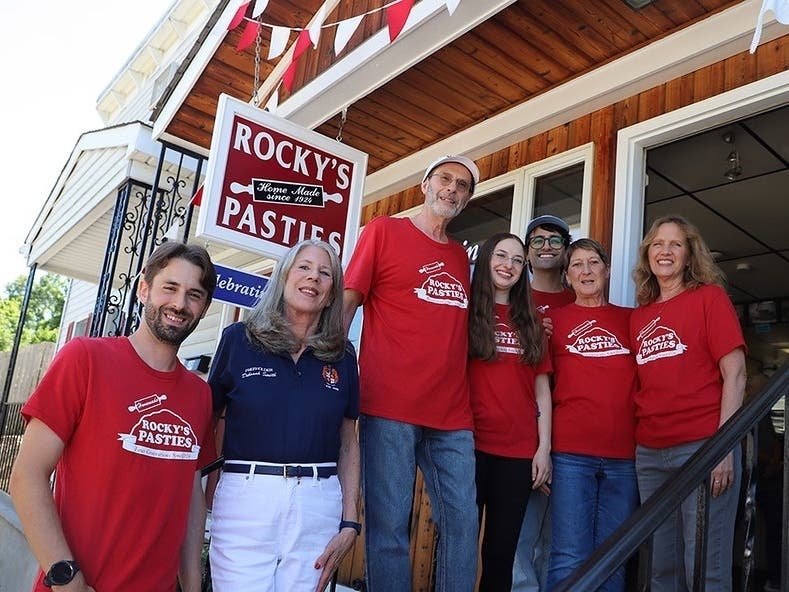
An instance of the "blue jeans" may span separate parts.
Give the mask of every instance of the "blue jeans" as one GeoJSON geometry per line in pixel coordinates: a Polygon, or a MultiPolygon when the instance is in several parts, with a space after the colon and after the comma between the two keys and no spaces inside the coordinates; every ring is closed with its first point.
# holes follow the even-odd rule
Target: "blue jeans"
{"type": "Polygon", "coordinates": [[[551,524],[549,497],[539,490],[535,490],[531,494],[528,502],[519,537],[513,569],[512,592],[539,592],[545,589],[550,548],[551,524]]]}
{"type": "MultiPolygon", "coordinates": [[[[624,521],[635,511],[639,498],[634,460],[615,459],[563,453],[554,453],[552,457],[553,465],[553,476],[551,488],[551,508],[552,530],[550,561],[547,590],[552,590],[567,577],[624,521]]],[[[597,589],[609,592],[625,592],[625,565],[597,589]]]]}
{"type": "MultiPolygon", "coordinates": [[[[685,499],[677,510],[671,513],[653,534],[651,592],[668,592],[692,590],[695,547],[697,495],[695,491],[685,499]]],[[[707,530],[706,590],[718,592],[730,592],[732,588],[732,560],[734,528],[739,498],[741,474],[741,450],[739,444],[734,449],[734,481],[724,493],[716,498],[710,497],[707,530]]],[[[636,452],[636,464],[640,493],[642,502],[648,498],[667,480],[675,476],[677,471],[705,441],[704,440],[662,449],[649,448],[638,445],[636,452]]]]}
{"type": "Polygon", "coordinates": [[[369,592],[402,592],[412,589],[409,531],[417,466],[421,469],[431,502],[432,516],[438,531],[435,592],[473,592],[477,574],[478,525],[475,483],[475,460],[472,432],[468,430],[444,431],[362,414],[360,418],[360,435],[364,504],[366,571],[367,588],[369,592]]]}

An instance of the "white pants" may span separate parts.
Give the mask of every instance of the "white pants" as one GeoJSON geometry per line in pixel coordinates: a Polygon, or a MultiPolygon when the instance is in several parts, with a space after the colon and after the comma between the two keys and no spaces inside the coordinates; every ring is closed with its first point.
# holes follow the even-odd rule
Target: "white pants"
{"type": "Polygon", "coordinates": [[[336,475],[322,480],[312,477],[290,478],[275,476],[222,473],[216,490],[213,505],[211,532],[210,560],[213,590],[217,592],[285,592],[314,591],[322,571],[314,567],[315,562],[333,536],[337,533],[342,511],[342,497],[340,484],[336,475]]]}

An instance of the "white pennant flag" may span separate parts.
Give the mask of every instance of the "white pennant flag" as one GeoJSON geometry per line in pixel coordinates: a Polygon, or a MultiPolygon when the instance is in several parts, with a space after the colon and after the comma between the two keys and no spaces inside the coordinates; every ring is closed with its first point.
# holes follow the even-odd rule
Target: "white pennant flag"
{"type": "Polygon", "coordinates": [[[445,3],[448,11],[451,16],[454,12],[458,6],[460,2],[460,0],[445,0],[445,3]]]}
{"type": "Polygon", "coordinates": [[[338,55],[344,48],[358,27],[364,16],[365,15],[361,15],[338,22],[335,36],[334,49],[335,55],[338,55]]]}
{"type": "Polygon", "coordinates": [[[770,10],[774,13],[777,21],[783,24],[789,24],[789,0],[764,0],[760,11],[758,17],[753,39],[750,48],[751,55],[755,52],[760,40],[762,31],[765,13],[770,10]]]}
{"type": "Polygon", "coordinates": [[[171,225],[162,237],[170,241],[174,241],[177,240],[180,227],[177,221],[171,225]]]}
{"type": "Polygon", "coordinates": [[[271,113],[275,115],[278,107],[278,88],[274,90],[274,91],[265,105],[264,109],[271,113]]]}
{"type": "Polygon", "coordinates": [[[314,47],[317,48],[321,32],[321,27],[326,17],[326,5],[324,4],[320,8],[318,13],[309,29],[309,35],[314,47]]]}
{"type": "Polygon", "coordinates": [[[287,45],[288,40],[290,36],[291,29],[287,27],[273,26],[272,29],[268,55],[267,59],[270,60],[280,56],[284,51],[287,45]]]}
{"type": "Polygon", "coordinates": [[[253,10],[252,14],[252,18],[255,19],[262,14],[265,10],[268,4],[269,0],[256,0],[253,10]]]}

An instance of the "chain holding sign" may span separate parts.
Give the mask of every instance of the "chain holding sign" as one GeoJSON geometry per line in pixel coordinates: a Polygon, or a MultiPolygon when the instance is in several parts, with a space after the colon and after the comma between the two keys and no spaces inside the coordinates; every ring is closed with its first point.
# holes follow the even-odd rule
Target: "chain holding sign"
{"type": "Polygon", "coordinates": [[[304,239],[313,238],[327,241],[337,252],[344,265],[349,259],[357,240],[368,155],[224,94],[219,99],[196,235],[278,260],[291,246],[304,239]]]}

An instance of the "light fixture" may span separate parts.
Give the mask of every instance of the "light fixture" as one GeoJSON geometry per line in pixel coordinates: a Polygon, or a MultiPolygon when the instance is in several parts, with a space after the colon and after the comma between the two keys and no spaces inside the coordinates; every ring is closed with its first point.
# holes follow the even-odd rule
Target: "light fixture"
{"type": "Polygon", "coordinates": [[[749,272],[753,270],[752,265],[748,262],[739,262],[741,263],[737,263],[735,268],[737,272],[749,272]]]}
{"type": "Polygon", "coordinates": [[[624,0],[629,6],[635,10],[638,10],[644,7],[653,2],[653,0],[624,0]]]}
{"type": "Polygon", "coordinates": [[[736,149],[735,138],[734,132],[728,132],[723,135],[723,141],[728,144],[732,144],[732,149],[729,153],[726,159],[726,169],[724,172],[723,176],[730,181],[736,180],[742,173],[742,168],[739,155],[736,149]]]}

